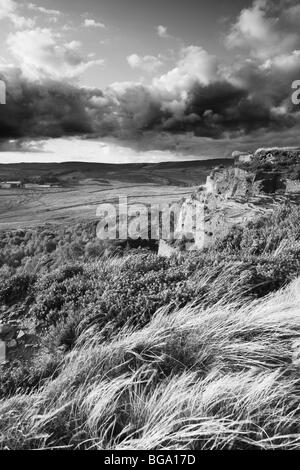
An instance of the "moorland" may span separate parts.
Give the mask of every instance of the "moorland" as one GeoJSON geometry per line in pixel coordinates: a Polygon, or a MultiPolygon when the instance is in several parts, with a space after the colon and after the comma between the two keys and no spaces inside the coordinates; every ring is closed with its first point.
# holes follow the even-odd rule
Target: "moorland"
{"type": "MultiPolygon", "coordinates": [[[[142,165],[111,175],[112,168],[96,174],[83,169],[59,173],[59,187],[37,190],[39,197],[21,202],[1,209],[0,258],[0,337],[8,347],[6,361],[1,367],[0,400],[0,447],[8,449],[220,449],[298,449],[300,444],[299,414],[300,320],[300,206],[287,198],[275,204],[273,210],[232,228],[211,246],[167,258],[158,256],[156,244],[105,242],[97,239],[93,210],[85,217],[83,208],[98,202],[99,192],[106,201],[115,199],[122,186],[128,186],[131,198],[178,198],[204,182],[209,170],[206,166],[188,163],[174,169],[166,163],[153,166],[142,165]]],[[[26,177],[24,167],[16,175],[7,166],[5,179],[26,177]]],[[[11,199],[1,193],[2,202],[11,199]]],[[[34,175],[43,170],[35,168],[34,175]]]]}

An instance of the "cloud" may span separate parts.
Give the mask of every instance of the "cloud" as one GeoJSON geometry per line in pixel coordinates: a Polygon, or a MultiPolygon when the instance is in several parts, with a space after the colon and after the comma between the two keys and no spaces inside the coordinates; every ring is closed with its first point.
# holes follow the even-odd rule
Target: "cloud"
{"type": "Polygon", "coordinates": [[[42,13],[47,15],[60,16],[61,16],[62,13],[61,12],[57,10],[49,9],[42,7],[35,5],[37,4],[29,3],[28,5],[28,9],[37,12],[42,13]]]}
{"type": "Polygon", "coordinates": [[[34,26],[34,20],[26,18],[18,14],[18,7],[17,3],[13,0],[0,0],[0,21],[3,20],[10,20],[16,28],[26,28],[24,27],[30,28],[34,26]]]}
{"type": "MultiPolygon", "coordinates": [[[[148,87],[131,83],[116,84],[111,90],[111,112],[116,117],[121,134],[126,128],[126,134],[144,131],[168,132],[177,134],[189,132],[197,136],[218,139],[231,136],[233,138],[250,135],[259,131],[272,132],[285,132],[289,129],[298,129],[300,117],[290,100],[291,92],[289,84],[300,74],[299,53],[295,51],[276,57],[269,62],[250,60],[238,62],[229,69],[220,63],[217,58],[198,46],[183,47],[178,61],[169,72],[153,79],[152,85],[148,87]]],[[[136,56],[133,61],[137,61],[136,56]]]]}
{"type": "Polygon", "coordinates": [[[2,19],[7,18],[14,13],[17,7],[16,3],[14,1],[10,0],[0,0],[0,18],[2,19]]]}
{"type": "Polygon", "coordinates": [[[156,28],[158,36],[165,39],[170,38],[170,35],[168,34],[168,30],[166,26],[160,25],[156,28]]]}
{"type": "MultiPolygon", "coordinates": [[[[274,7],[272,3],[260,0],[242,11],[229,33],[232,47],[245,48],[247,52],[245,57],[239,56],[231,66],[226,66],[216,57],[195,44],[181,49],[176,62],[168,72],[154,77],[149,86],[134,82],[116,83],[104,90],[84,88],[66,83],[66,79],[76,78],[81,72],[101,61],[81,54],[79,41],[64,43],[62,37],[47,29],[38,29],[14,32],[9,37],[9,47],[21,65],[19,71],[8,67],[3,76],[8,84],[7,106],[0,108],[0,127],[2,137],[19,136],[59,136],[81,134],[108,136],[139,141],[150,135],[149,141],[153,146],[162,142],[162,135],[169,136],[163,141],[169,144],[180,136],[188,135],[190,142],[194,139],[205,139],[224,142],[233,139],[240,142],[271,135],[273,144],[282,135],[285,142],[297,141],[300,122],[300,110],[291,103],[291,83],[300,77],[300,49],[294,41],[298,30],[290,25],[290,9],[297,5],[294,1],[281,0],[282,10],[274,7]],[[265,26],[277,45],[276,50],[265,36],[265,26]],[[289,26],[290,39],[284,43],[280,41],[289,26]]],[[[127,58],[129,66],[149,72],[159,69],[160,57],[132,55],[127,58]]]]}
{"type": "Polygon", "coordinates": [[[297,5],[298,0],[284,0],[277,2],[270,0],[255,0],[253,4],[248,8],[242,10],[226,38],[226,43],[229,48],[240,48],[250,52],[251,56],[263,60],[267,60],[277,55],[281,55],[300,47],[300,41],[299,24],[295,19],[295,15],[299,15],[299,5],[297,5]]]}
{"type": "Polygon", "coordinates": [[[61,43],[59,35],[55,34],[49,29],[36,28],[32,30],[18,31],[9,35],[7,41],[10,51],[18,61],[22,70],[24,75],[32,79],[48,78],[57,79],[73,79],[77,77],[90,67],[96,65],[102,65],[104,60],[88,60],[80,51],[80,42],[74,41],[67,43],[61,43]]]}
{"type": "Polygon", "coordinates": [[[114,129],[117,134],[124,136],[129,136],[143,130],[150,130],[154,128],[159,124],[162,114],[160,101],[153,95],[150,89],[140,84],[129,83],[119,83],[112,85],[108,91],[108,95],[110,99],[112,116],[117,117],[114,124],[115,128],[114,129]]]}
{"type": "MultiPolygon", "coordinates": [[[[7,106],[0,109],[0,127],[2,137],[41,136],[56,137],[66,135],[89,134],[139,140],[141,135],[155,133],[160,142],[160,135],[165,132],[175,135],[188,134],[209,139],[241,138],[260,132],[271,133],[292,131],[297,137],[300,120],[300,114],[291,104],[289,87],[283,85],[299,70],[280,62],[270,64],[270,69],[258,68],[254,62],[237,66],[230,76],[221,68],[215,58],[204,51],[191,46],[182,50],[180,59],[174,68],[168,73],[159,78],[154,79],[151,86],[130,82],[115,83],[103,92],[97,89],[82,88],[59,81],[40,76],[39,81],[34,81],[19,70],[7,69],[3,77],[8,85],[7,106]]],[[[77,51],[80,44],[75,41],[68,44],[68,49],[77,51]]]]}
{"type": "Polygon", "coordinates": [[[15,137],[44,136],[53,137],[78,133],[92,132],[92,128],[89,122],[88,116],[85,109],[85,96],[80,89],[66,83],[50,81],[49,80],[41,82],[31,81],[24,77],[21,71],[17,69],[10,69],[1,74],[1,78],[4,79],[7,85],[7,103],[4,111],[2,106],[0,110],[0,137],[15,137]]]}
{"type": "Polygon", "coordinates": [[[148,73],[152,73],[157,71],[163,64],[163,63],[159,58],[150,55],[140,56],[136,54],[133,54],[129,56],[128,55],[127,60],[128,64],[134,69],[139,69],[148,73]]]}
{"type": "Polygon", "coordinates": [[[66,32],[73,31],[75,29],[73,25],[71,23],[67,23],[62,26],[62,31],[66,32]]]}
{"type": "Polygon", "coordinates": [[[284,10],[283,15],[284,16],[287,18],[290,23],[299,25],[300,19],[300,5],[298,4],[294,4],[296,5],[292,5],[284,10]]]}
{"type": "Polygon", "coordinates": [[[216,57],[209,54],[201,47],[191,45],[182,49],[180,54],[180,58],[175,67],[166,74],[154,80],[154,87],[159,90],[164,94],[169,94],[171,98],[178,96],[186,96],[187,92],[194,83],[199,82],[203,84],[207,84],[217,79],[218,73],[218,66],[216,57]]]}
{"type": "Polygon", "coordinates": [[[85,19],[84,22],[84,26],[88,28],[101,28],[105,29],[106,27],[105,23],[97,22],[93,19],[85,19]]]}

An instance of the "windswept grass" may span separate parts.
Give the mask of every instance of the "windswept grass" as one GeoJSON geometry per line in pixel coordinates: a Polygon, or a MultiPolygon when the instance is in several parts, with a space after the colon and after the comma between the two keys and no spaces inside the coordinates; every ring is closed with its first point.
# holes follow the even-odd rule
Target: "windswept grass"
{"type": "Polygon", "coordinates": [[[282,205],[271,215],[250,223],[244,228],[235,227],[217,246],[178,258],[162,259],[153,252],[138,250],[101,255],[103,247],[94,248],[74,260],[73,238],[67,234],[57,235],[58,249],[50,252],[43,242],[37,259],[29,257],[35,241],[39,245],[45,237],[48,243],[53,235],[45,233],[41,239],[27,233],[12,236],[3,256],[9,262],[0,272],[0,299],[7,315],[15,319],[16,313],[21,326],[23,319],[35,325],[35,333],[40,338],[39,348],[28,362],[13,361],[2,369],[0,382],[0,449],[72,448],[72,449],[300,449],[300,206],[282,205]],[[26,255],[19,264],[16,263],[16,246],[21,247],[26,255]],[[72,247],[71,256],[60,257],[65,248],[72,247]],[[95,249],[101,248],[100,257],[95,256],[95,249]]]}
{"type": "Polygon", "coordinates": [[[1,447],[22,449],[31,448],[129,449],[293,449],[300,447],[299,414],[300,410],[299,381],[299,362],[297,358],[296,341],[300,336],[300,280],[298,279],[286,288],[259,300],[245,302],[243,306],[234,303],[220,302],[208,307],[192,305],[170,312],[168,308],[160,309],[144,328],[138,329],[127,326],[113,339],[105,342],[101,336],[94,336],[92,329],[87,329],[79,336],[76,346],[66,357],[56,378],[51,379],[35,392],[16,395],[0,402],[0,433],[1,447]]]}

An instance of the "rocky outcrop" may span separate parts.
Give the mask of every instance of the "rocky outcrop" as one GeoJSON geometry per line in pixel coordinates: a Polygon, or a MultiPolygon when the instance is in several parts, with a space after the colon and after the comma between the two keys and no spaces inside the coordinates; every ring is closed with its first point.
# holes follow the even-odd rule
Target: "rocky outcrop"
{"type": "Polygon", "coordinates": [[[254,154],[237,152],[233,152],[234,164],[234,168],[222,171],[218,168],[211,173],[207,180],[207,191],[216,194],[222,194],[230,197],[237,196],[256,196],[260,194],[279,194],[300,192],[299,188],[300,172],[300,148],[276,148],[260,148],[254,154]]]}
{"type": "Polygon", "coordinates": [[[285,189],[287,194],[294,194],[292,193],[300,194],[300,182],[299,180],[295,180],[287,179],[286,181],[286,185],[285,189]]]}
{"type": "Polygon", "coordinates": [[[22,328],[19,321],[8,321],[4,323],[0,323],[0,365],[4,365],[13,360],[21,357],[25,357],[31,354],[31,350],[35,348],[34,343],[36,343],[36,336],[23,325],[22,328]]]}
{"type": "Polygon", "coordinates": [[[250,158],[245,159],[243,155],[239,155],[235,157],[235,167],[248,173],[254,176],[254,182],[260,182],[260,191],[267,194],[298,192],[299,187],[297,183],[291,184],[291,181],[300,181],[300,149],[288,147],[281,148],[275,147],[273,148],[261,148],[251,155],[250,158]]]}
{"type": "Polygon", "coordinates": [[[159,255],[168,257],[183,251],[198,250],[213,245],[217,239],[225,236],[234,226],[243,225],[261,215],[273,210],[277,204],[277,200],[285,194],[300,192],[300,181],[291,180],[286,177],[287,172],[280,169],[290,167],[289,160],[294,167],[300,160],[300,151],[296,149],[280,149],[260,149],[254,154],[234,152],[233,156],[235,163],[233,168],[216,167],[207,178],[206,185],[193,194],[183,202],[175,233],[175,240],[161,240],[159,247],[159,255]]]}

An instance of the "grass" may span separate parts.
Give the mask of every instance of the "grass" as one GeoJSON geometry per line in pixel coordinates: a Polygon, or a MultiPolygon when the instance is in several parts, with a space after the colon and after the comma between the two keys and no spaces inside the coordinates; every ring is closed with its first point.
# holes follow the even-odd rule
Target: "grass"
{"type": "Polygon", "coordinates": [[[0,448],[19,449],[65,448],[74,449],[300,449],[299,411],[300,323],[300,207],[281,206],[274,214],[240,228],[236,228],[215,246],[200,253],[190,253],[178,258],[164,259],[149,251],[133,250],[96,258],[86,253],[74,263],[73,256],[62,258],[62,251],[75,241],[82,244],[85,235],[49,232],[6,234],[2,243],[7,247],[3,257],[9,270],[2,270],[0,297],[6,311],[36,322],[36,331],[41,337],[39,350],[29,364],[12,364],[3,371],[0,389],[0,448]],[[36,264],[34,270],[29,268],[31,244],[41,247],[40,256],[47,256],[47,263],[36,264]],[[44,240],[55,239],[58,248],[45,255],[44,240]],[[25,260],[14,267],[16,245],[24,250],[25,260]]]}
{"type": "Polygon", "coordinates": [[[232,161],[224,158],[210,161],[198,161],[172,162],[148,164],[143,163],[125,165],[75,162],[77,163],[19,164],[0,165],[0,181],[19,180],[30,182],[38,180],[59,182],[60,188],[32,189],[0,189],[0,229],[17,229],[21,227],[38,227],[46,223],[59,225],[72,224],[74,220],[90,220],[96,218],[96,209],[99,204],[113,201],[117,204],[119,195],[127,195],[131,203],[175,203],[180,195],[184,197],[200,184],[204,184],[206,177],[214,166],[220,164],[228,166],[232,161]]]}
{"type": "Polygon", "coordinates": [[[188,306],[170,313],[166,307],[158,311],[147,326],[141,329],[124,328],[112,341],[104,342],[87,330],[79,338],[76,347],[66,357],[57,378],[51,379],[36,391],[28,394],[18,394],[0,403],[0,422],[1,448],[35,448],[128,449],[296,449],[300,445],[299,422],[299,365],[294,360],[293,345],[300,334],[300,280],[296,280],[288,287],[263,299],[250,302],[240,307],[233,303],[220,303],[204,309],[199,306],[188,306]]]}

